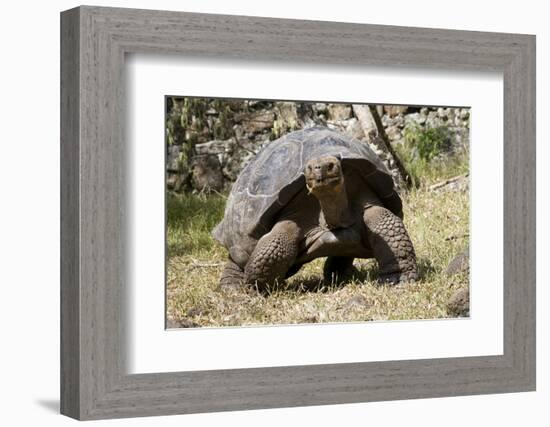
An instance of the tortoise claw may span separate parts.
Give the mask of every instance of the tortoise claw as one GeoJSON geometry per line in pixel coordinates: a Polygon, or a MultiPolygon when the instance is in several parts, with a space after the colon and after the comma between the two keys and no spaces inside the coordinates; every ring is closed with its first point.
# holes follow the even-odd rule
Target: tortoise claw
{"type": "Polygon", "coordinates": [[[418,276],[416,271],[412,271],[408,272],[403,272],[387,273],[379,275],[378,282],[381,284],[385,284],[394,285],[406,283],[416,282],[418,276]]]}

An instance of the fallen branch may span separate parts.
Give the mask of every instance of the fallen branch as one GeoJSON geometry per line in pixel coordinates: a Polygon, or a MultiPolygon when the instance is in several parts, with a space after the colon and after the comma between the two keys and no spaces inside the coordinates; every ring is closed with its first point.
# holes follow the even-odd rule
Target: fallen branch
{"type": "Polygon", "coordinates": [[[432,185],[428,188],[431,191],[435,190],[460,180],[461,179],[468,177],[468,173],[460,175],[459,175],[445,180],[432,185]]]}
{"type": "Polygon", "coordinates": [[[220,262],[216,263],[194,263],[189,265],[187,269],[191,270],[199,268],[213,268],[222,266],[226,263],[220,262]]]}
{"type": "Polygon", "coordinates": [[[469,237],[469,233],[465,233],[467,234],[457,235],[451,235],[445,238],[445,241],[450,241],[459,239],[469,237]]]}

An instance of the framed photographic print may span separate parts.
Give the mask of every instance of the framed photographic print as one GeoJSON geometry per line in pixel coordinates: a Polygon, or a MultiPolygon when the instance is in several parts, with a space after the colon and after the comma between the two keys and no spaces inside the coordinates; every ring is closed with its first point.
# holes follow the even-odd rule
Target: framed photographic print
{"type": "Polygon", "coordinates": [[[233,326],[431,318],[468,315],[469,253],[469,136],[470,108],[431,107],[210,98],[166,97],[167,170],[166,195],[167,283],[167,320],[170,327],[233,326]],[[391,222],[379,231],[379,221],[391,222]],[[390,286],[419,281],[416,285],[390,286]],[[463,307],[454,306],[463,299],[463,307]]]}
{"type": "Polygon", "coordinates": [[[535,390],[535,36],[94,7],[85,6],[63,12],[61,22],[61,159],[62,163],[61,412],[78,420],[297,406],[535,390]]]}

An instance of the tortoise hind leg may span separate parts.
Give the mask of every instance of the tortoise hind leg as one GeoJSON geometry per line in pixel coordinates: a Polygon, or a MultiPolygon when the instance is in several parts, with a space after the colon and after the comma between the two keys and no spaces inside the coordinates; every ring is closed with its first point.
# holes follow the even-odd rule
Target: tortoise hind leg
{"type": "Polygon", "coordinates": [[[221,274],[220,281],[220,288],[225,289],[231,288],[236,289],[242,286],[244,282],[244,271],[230,258],[229,258],[221,274]]]}
{"type": "Polygon", "coordinates": [[[354,257],[329,256],[326,260],[323,268],[324,280],[328,283],[342,283],[351,280],[357,271],[353,264],[354,257]]]}
{"type": "Polygon", "coordinates": [[[294,264],[298,253],[299,229],[295,223],[290,221],[281,221],[275,225],[271,231],[259,240],[244,270],[246,283],[257,286],[259,290],[263,290],[270,285],[285,279],[286,275],[294,264]]]}
{"type": "Polygon", "coordinates": [[[368,242],[379,265],[379,281],[383,283],[394,283],[416,281],[418,277],[416,258],[413,246],[409,236],[401,219],[389,210],[379,206],[371,206],[364,210],[364,219],[367,229],[367,236],[368,242]]]}

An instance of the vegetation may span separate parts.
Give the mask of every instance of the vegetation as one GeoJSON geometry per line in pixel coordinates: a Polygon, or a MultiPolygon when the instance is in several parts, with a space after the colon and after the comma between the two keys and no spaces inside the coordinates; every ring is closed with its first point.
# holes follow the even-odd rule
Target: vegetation
{"type": "Polygon", "coordinates": [[[196,194],[186,193],[180,194],[168,193],[167,206],[167,246],[169,259],[176,257],[190,254],[199,258],[225,256],[225,249],[215,243],[211,236],[211,232],[215,225],[222,219],[225,205],[225,196],[217,194],[207,195],[203,193],[196,194]]]}
{"type": "Polygon", "coordinates": [[[226,250],[211,238],[210,232],[215,224],[222,218],[225,201],[224,195],[215,194],[208,196],[201,194],[170,195],[168,199],[168,265],[167,288],[168,316],[174,326],[209,326],[213,327],[262,324],[288,324],[310,322],[332,322],[407,319],[423,319],[449,317],[445,305],[455,290],[468,285],[468,274],[449,277],[442,274],[451,259],[468,245],[469,196],[467,191],[429,191],[429,185],[454,174],[460,169],[457,160],[452,160],[450,170],[432,168],[433,174],[425,177],[420,188],[414,189],[403,196],[406,225],[415,246],[422,280],[416,283],[394,286],[380,285],[376,282],[377,268],[374,260],[355,260],[360,273],[353,281],[339,285],[322,282],[322,266],[325,259],[319,259],[305,266],[278,290],[264,297],[253,290],[225,291],[218,290],[218,279],[227,257],[226,250]],[[436,169],[441,172],[436,176],[436,169]]]}
{"type": "Polygon", "coordinates": [[[406,142],[409,147],[414,146],[417,152],[418,158],[424,162],[428,162],[442,153],[444,149],[450,145],[448,128],[444,126],[423,128],[418,124],[414,122],[409,124],[405,127],[404,134],[406,142]]]}
{"type": "Polygon", "coordinates": [[[226,139],[232,137],[232,125],[235,121],[235,117],[240,113],[247,110],[247,103],[236,101],[187,97],[182,98],[168,97],[166,105],[166,136],[168,145],[182,145],[180,162],[184,163],[188,162],[194,152],[195,144],[212,139],[226,139]],[[216,114],[216,120],[209,124],[209,114],[216,114]]]}
{"type": "MultiPolygon", "coordinates": [[[[213,192],[208,194],[196,188],[197,193],[167,193],[167,305],[168,325],[172,327],[210,327],[264,324],[280,324],[407,319],[425,319],[449,317],[446,305],[456,290],[467,287],[469,279],[467,272],[450,277],[443,273],[448,263],[469,245],[469,192],[457,186],[452,188],[443,184],[452,178],[469,172],[469,148],[458,145],[452,129],[445,126],[446,121],[432,121],[444,126],[422,124],[411,121],[402,130],[402,139],[392,146],[412,180],[411,189],[402,194],[406,226],[415,247],[421,277],[417,283],[393,286],[377,284],[377,266],[374,260],[354,260],[359,273],[350,282],[341,284],[327,283],[322,280],[323,259],[319,259],[304,266],[301,271],[267,295],[260,295],[254,289],[220,290],[218,286],[220,274],[227,259],[227,250],[212,239],[211,231],[223,216],[227,195],[213,192]]],[[[267,138],[273,139],[301,126],[306,117],[314,116],[312,111],[297,111],[312,106],[281,102],[275,104],[261,101],[234,101],[192,98],[167,98],[166,115],[167,143],[180,146],[178,162],[185,166],[195,154],[195,145],[215,139],[224,140],[237,135],[236,125],[243,140],[263,143],[267,138]],[[272,120],[270,127],[263,122],[272,120]]]]}
{"type": "Polygon", "coordinates": [[[449,130],[446,126],[434,127],[422,127],[414,122],[406,126],[404,130],[404,143],[395,146],[397,153],[411,177],[414,186],[418,187],[432,184],[437,181],[468,173],[469,169],[469,153],[466,146],[450,154],[449,130]]]}

